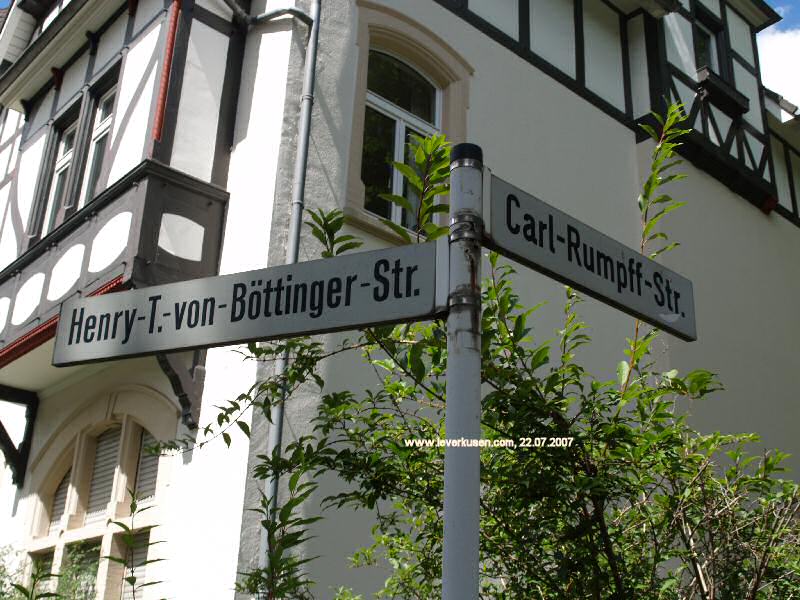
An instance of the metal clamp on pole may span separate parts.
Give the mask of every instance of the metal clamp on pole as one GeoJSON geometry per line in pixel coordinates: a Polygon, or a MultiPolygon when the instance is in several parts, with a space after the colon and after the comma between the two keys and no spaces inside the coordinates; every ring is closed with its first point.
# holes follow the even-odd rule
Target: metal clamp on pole
{"type": "MultiPolygon", "coordinates": [[[[480,436],[480,400],[481,366],[480,322],[481,310],[480,277],[481,241],[483,232],[482,205],[482,150],[474,144],[458,144],[451,151],[449,266],[449,311],[447,325],[448,367],[446,378],[447,400],[445,424],[447,438],[453,440],[477,440],[480,436]]],[[[477,600],[479,588],[480,484],[480,458],[478,446],[457,447],[451,443],[445,449],[444,496],[444,529],[442,591],[442,600],[477,600]]]]}

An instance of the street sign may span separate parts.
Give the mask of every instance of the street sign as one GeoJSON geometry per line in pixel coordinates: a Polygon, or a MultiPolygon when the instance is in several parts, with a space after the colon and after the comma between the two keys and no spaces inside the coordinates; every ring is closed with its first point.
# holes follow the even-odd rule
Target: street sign
{"type": "Polygon", "coordinates": [[[57,330],[53,365],[62,366],[84,362],[342,330],[373,325],[423,319],[435,314],[437,277],[446,280],[446,273],[436,273],[436,243],[432,242],[347,255],[235,274],[199,279],[92,297],[74,299],[63,304],[57,330]]]}
{"type": "Polygon", "coordinates": [[[687,341],[696,340],[696,329],[692,283],[687,279],[499,178],[492,175],[487,235],[490,247],[530,267],[687,341]]]}

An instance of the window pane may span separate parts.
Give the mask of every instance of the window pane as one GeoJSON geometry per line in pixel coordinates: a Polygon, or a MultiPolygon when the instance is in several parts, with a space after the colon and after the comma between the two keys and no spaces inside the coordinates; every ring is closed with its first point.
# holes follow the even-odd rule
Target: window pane
{"type": "Polygon", "coordinates": [[[719,71],[716,59],[715,36],[707,29],[698,23],[697,38],[697,60],[698,68],[704,66],[715,72],[719,71]]]}
{"type": "Polygon", "coordinates": [[[383,53],[371,51],[369,57],[367,86],[369,90],[433,125],[435,116],[435,88],[425,79],[421,75],[405,64],[383,53]]]}
{"type": "Polygon", "coordinates": [[[378,197],[378,193],[391,193],[393,168],[390,163],[394,156],[395,134],[395,121],[370,107],[366,107],[361,175],[362,180],[365,186],[365,206],[366,210],[387,218],[391,218],[391,204],[378,197]]]}
{"type": "Polygon", "coordinates": [[[77,600],[95,600],[96,594],[96,583],[100,554],[100,541],[73,544],[66,547],[64,559],[59,576],[56,590],[62,597],[77,600]]]}
{"type": "Polygon", "coordinates": [[[99,123],[103,121],[110,116],[112,112],[115,95],[113,93],[107,97],[103,99],[98,109],[98,118],[97,122],[99,123]]]}
{"type": "Polygon", "coordinates": [[[86,523],[104,519],[107,506],[111,498],[114,475],[117,464],[117,457],[120,438],[120,427],[115,427],[106,431],[97,438],[95,459],[90,487],[86,519],[86,523]]]}
{"type": "MultiPolygon", "coordinates": [[[[37,572],[41,574],[48,574],[53,572],[54,551],[50,551],[42,554],[38,554],[30,555],[33,563],[33,572],[37,572]]],[[[35,590],[40,594],[52,591],[55,586],[55,578],[45,578],[38,583],[35,590]]]]}
{"type": "Polygon", "coordinates": [[[141,598],[142,592],[139,588],[146,583],[146,565],[149,543],[150,545],[150,530],[135,534],[133,538],[132,548],[126,548],[128,566],[126,566],[123,578],[122,600],[134,600],[134,590],[136,598],[141,598]],[[126,581],[125,578],[135,577],[134,586],[131,586],[130,581],[126,581]]]}
{"type": "Polygon", "coordinates": [[[58,486],[54,494],[50,514],[50,523],[48,535],[58,531],[66,506],[67,493],[70,481],[71,469],[68,469],[58,486]]]}
{"type": "Polygon", "coordinates": [[[55,227],[60,209],[63,205],[66,193],[66,184],[70,168],[69,165],[56,173],[56,179],[55,179],[51,205],[49,208],[49,215],[47,225],[44,234],[50,231],[55,227]]]}
{"type": "Polygon", "coordinates": [[[73,128],[68,131],[64,133],[62,141],[61,148],[60,157],[64,156],[67,153],[73,149],[75,141],[76,134],[76,130],[77,129],[73,128]]]}
{"type": "MultiPolygon", "coordinates": [[[[419,207],[420,201],[419,197],[415,190],[409,186],[407,180],[403,177],[403,196],[408,199],[411,205],[414,209],[414,214],[404,210],[402,214],[401,224],[408,229],[415,230],[417,227],[417,218],[416,213],[419,207]]],[[[425,135],[407,128],[406,130],[405,162],[410,165],[414,164],[414,160],[413,151],[415,147],[410,145],[412,141],[411,135],[415,135],[421,137],[425,135]]]]}
{"type": "Polygon", "coordinates": [[[146,452],[146,448],[155,444],[156,440],[149,432],[143,431],[140,444],[140,448],[135,487],[136,498],[140,501],[153,497],[155,493],[158,469],[159,455],[146,452]]]}
{"type": "Polygon", "coordinates": [[[85,202],[89,202],[93,199],[96,192],[96,188],[100,175],[105,151],[108,139],[108,134],[106,133],[94,142],[90,161],[90,166],[85,197],[85,202]]]}

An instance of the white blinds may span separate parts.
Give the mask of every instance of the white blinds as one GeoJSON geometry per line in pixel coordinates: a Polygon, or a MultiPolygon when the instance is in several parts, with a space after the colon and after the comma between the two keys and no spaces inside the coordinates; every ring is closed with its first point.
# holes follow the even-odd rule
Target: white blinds
{"type": "Polygon", "coordinates": [[[122,591],[122,600],[134,600],[134,588],[137,591],[136,598],[141,598],[141,593],[138,588],[146,582],[145,576],[147,553],[150,535],[150,531],[149,530],[136,534],[133,541],[134,545],[132,553],[126,556],[127,564],[123,574],[122,591]],[[125,580],[133,575],[136,579],[133,587],[125,580]],[[133,567],[133,573],[131,573],[130,565],[133,567]]]}
{"type": "Polygon", "coordinates": [[[71,473],[71,469],[68,469],[55,491],[50,512],[50,522],[48,534],[52,534],[59,529],[66,506],[66,501],[69,485],[71,473]]]}
{"type": "Polygon", "coordinates": [[[105,512],[111,496],[117,462],[121,431],[118,426],[105,431],[97,438],[95,458],[90,487],[86,518],[87,522],[102,520],[105,516],[105,512]]]}
{"type": "Polygon", "coordinates": [[[136,496],[139,501],[151,498],[155,495],[159,456],[151,454],[145,451],[146,447],[154,445],[156,442],[155,438],[147,431],[143,430],[141,438],[135,488],[136,496]]]}

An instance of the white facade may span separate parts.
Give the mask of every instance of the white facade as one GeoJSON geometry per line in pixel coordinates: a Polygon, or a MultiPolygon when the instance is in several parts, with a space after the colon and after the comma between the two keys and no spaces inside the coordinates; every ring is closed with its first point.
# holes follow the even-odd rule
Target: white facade
{"type": "MultiPolygon", "coordinates": [[[[248,390],[262,372],[231,347],[57,369],[51,366],[54,324],[61,303],[72,296],[254,269],[284,262],[306,36],[305,26],[288,17],[244,31],[224,0],[71,1],[37,16],[15,4],[0,35],[0,56],[12,63],[0,78],[3,127],[0,137],[0,385],[0,419],[18,449],[26,435],[19,402],[35,393],[39,407],[30,432],[28,459],[13,474],[7,458],[0,485],[0,545],[11,545],[25,557],[52,557],[55,571],[68,544],[99,541],[102,554],[116,549],[113,527],[88,519],[98,436],[121,427],[104,516],[126,519],[126,488],[137,480],[142,430],[161,441],[189,435],[216,419],[218,406],[248,390]],[[52,524],[53,503],[68,471],[62,519],[52,524]],[[114,98],[107,130],[100,127],[102,98],[114,98]],[[34,40],[21,51],[15,38],[26,31],[34,40]],[[59,170],[68,169],[59,192],[59,170]]],[[[631,247],[638,247],[640,224],[635,202],[652,147],[635,125],[666,97],[684,102],[696,131],[685,147],[689,177],[671,190],[689,205],[670,216],[667,231],[682,244],[664,262],[693,281],[699,340],[689,344],[664,334],[658,351],[665,366],[717,371],[727,389],[701,405],[687,407],[699,430],[761,433],[764,445],[797,454],[800,411],[794,390],[800,282],[793,276],[800,249],[800,119],[780,122],[790,105],[761,89],[754,34],[777,17],[762,0],[682,0],[680,10],[663,16],[660,2],[629,0],[507,0],[492,2],[444,0],[328,0],[323,3],[305,198],[308,207],[345,210],[349,231],[363,238],[368,250],[399,242],[378,219],[381,207],[367,202],[375,172],[362,140],[385,131],[441,129],[455,142],[477,143],[493,173],[631,247]],[[370,79],[370,51],[381,53],[395,69],[409,69],[418,94],[408,107],[370,79]]],[[[168,559],[146,568],[146,579],[160,581],[144,597],[232,599],[236,573],[255,565],[259,531],[255,512],[260,484],[248,478],[248,467],[264,449],[268,425],[262,415],[245,413],[253,439],[236,436],[229,450],[220,438],[194,451],[160,458],[153,506],[134,527],[163,540],[149,556],[168,559]]],[[[349,552],[369,541],[369,521],[343,511],[321,523],[309,553],[322,555],[311,567],[320,599],[342,584],[368,594],[386,575],[347,569],[349,552]]],[[[582,358],[590,372],[610,376],[632,331],[632,318],[593,300],[580,305],[595,342],[582,358]]],[[[531,305],[547,300],[535,323],[538,330],[551,333],[560,327],[563,286],[519,268],[520,299],[531,305]]],[[[369,373],[355,355],[336,357],[323,372],[330,388],[367,386],[369,373]]],[[[307,431],[318,397],[304,390],[286,407],[285,443],[307,431]]],[[[119,597],[121,576],[100,561],[95,589],[105,598],[119,597]]],[[[318,242],[305,230],[301,240],[301,261],[318,257],[318,242]]],[[[259,14],[276,3],[253,0],[249,13],[259,14]]]]}

